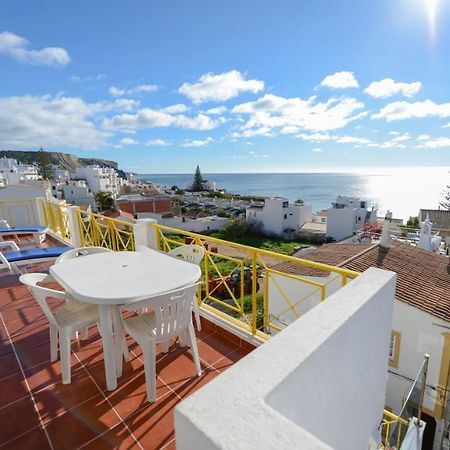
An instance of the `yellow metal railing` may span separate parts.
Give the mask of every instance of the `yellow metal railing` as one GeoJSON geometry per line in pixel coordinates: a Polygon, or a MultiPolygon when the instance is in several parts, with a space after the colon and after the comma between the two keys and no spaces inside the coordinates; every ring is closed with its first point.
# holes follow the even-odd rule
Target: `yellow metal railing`
{"type": "Polygon", "coordinates": [[[203,247],[206,254],[201,266],[205,284],[198,291],[198,304],[209,311],[214,310],[237,319],[240,326],[253,334],[265,338],[275,331],[281,331],[286,324],[284,318],[289,317],[293,320],[301,316],[305,311],[307,301],[318,302],[323,301],[331,292],[329,285],[337,279],[339,286],[344,286],[348,280],[357,277],[359,273],[353,271],[248,246],[157,224],[150,224],[157,234],[157,243],[160,250],[167,251],[185,243],[194,243],[203,247]],[[281,262],[288,263],[292,267],[307,267],[314,270],[313,275],[308,277],[284,271],[283,267],[275,268],[281,262]],[[287,289],[286,280],[304,285],[303,289],[287,289]],[[274,314],[274,296],[277,296],[277,310],[274,314]]]}
{"type": "Polygon", "coordinates": [[[381,428],[381,435],[382,437],[381,448],[386,449],[393,449],[391,448],[399,449],[403,438],[408,426],[408,422],[402,418],[385,409],[383,412],[383,418],[380,426],[381,428]],[[388,442],[391,437],[391,443],[388,442]],[[393,432],[393,437],[390,436],[393,432]]]}
{"type": "Polygon", "coordinates": [[[80,232],[80,238],[82,246],[95,246],[108,248],[114,251],[135,251],[135,245],[133,229],[133,224],[131,223],[111,218],[99,214],[84,212],[78,209],[77,214],[78,225],[80,232]]]}
{"type": "Polygon", "coordinates": [[[69,221],[67,211],[67,205],[62,202],[43,200],[40,201],[43,214],[45,225],[47,227],[56,235],[62,239],[69,242],[71,241],[71,236],[70,232],[69,221]]]}

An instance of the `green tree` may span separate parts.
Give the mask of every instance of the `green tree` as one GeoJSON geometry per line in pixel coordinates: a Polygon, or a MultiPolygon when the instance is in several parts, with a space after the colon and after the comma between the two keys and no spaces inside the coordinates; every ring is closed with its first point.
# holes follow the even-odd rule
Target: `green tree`
{"type": "Polygon", "coordinates": [[[297,199],[295,202],[296,205],[303,206],[304,204],[304,200],[302,199],[297,199]]]}
{"type": "Polygon", "coordinates": [[[36,157],[37,162],[38,170],[43,179],[52,179],[53,177],[53,172],[50,164],[50,160],[48,152],[44,151],[42,147],[41,147],[37,153],[37,159],[36,157]]]}
{"type": "Polygon", "coordinates": [[[439,203],[440,207],[441,207],[445,210],[450,210],[450,185],[447,185],[442,194],[442,199],[439,203]]]}
{"type": "Polygon", "coordinates": [[[106,191],[99,191],[95,196],[95,200],[99,211],[110,211],[114,210],[114,200],[111,193],[106,191]]]}
{"type": "Polygon", "coordinates": [[[196,192],[203,191],[203,184],[204,180],[201,173],[199,166],[197,165],[194,175],[192,186],[192,191],[196,192]]]}

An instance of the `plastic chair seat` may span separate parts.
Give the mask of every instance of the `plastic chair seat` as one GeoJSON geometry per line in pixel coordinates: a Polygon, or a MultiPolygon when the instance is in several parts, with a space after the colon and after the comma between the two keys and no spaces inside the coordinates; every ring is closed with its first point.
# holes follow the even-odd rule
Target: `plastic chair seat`
{"type": "Polygon", "coordinates": [[[85,323],[89,324],[98,321],[98,309],[97,305],[84,303],[74,299],[73,299],[58,310],[55,314],[55,319],[59,327],[71,326],[75,324],[79,326],[85,323]]]}

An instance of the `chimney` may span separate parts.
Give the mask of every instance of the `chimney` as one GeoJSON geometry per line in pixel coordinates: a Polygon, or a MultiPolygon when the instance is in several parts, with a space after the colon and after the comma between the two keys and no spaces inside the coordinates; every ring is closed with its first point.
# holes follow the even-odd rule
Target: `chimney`
{"type": "Polygon", "coordinates": [[[390,225],[390,224],[392,220],[392,213],[388,210],[385,216],[385,218],[383,224],[382,232],[379,244],[379,246],[387,249],[391,247],[390,225]]]}
{"type": "Polygon", "coordinates": [[[431,251],[431,237],[432,223],[429,218],[429,217],[428,213],[427,216],[424,222],[421,222],[420,238],[419,240],[418,247],[424,250],[431,251]]]}

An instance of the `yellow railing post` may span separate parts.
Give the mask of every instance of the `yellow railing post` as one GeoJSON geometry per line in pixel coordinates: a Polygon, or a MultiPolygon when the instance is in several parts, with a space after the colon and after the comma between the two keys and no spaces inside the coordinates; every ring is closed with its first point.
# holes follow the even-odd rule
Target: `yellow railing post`
{"type": "Polygon", "coordinates": [[[252,310],[252,333],[256,335],[257,327],[257,285],[258,287],[257,278],[257,254],[255,250],[253,250],[252,253],[252,310]]]}

